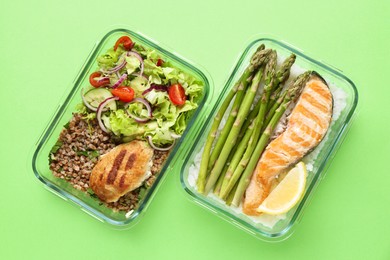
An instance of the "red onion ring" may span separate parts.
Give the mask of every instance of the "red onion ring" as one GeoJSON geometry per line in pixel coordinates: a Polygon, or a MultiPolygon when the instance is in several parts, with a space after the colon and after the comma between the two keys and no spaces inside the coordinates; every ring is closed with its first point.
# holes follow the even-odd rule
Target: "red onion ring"
{"type": "Polygon", "coordinates": [[[124,59],[121,64],[120,64],[113,68],[106,70],[101,69],[102,72],[106,74],[111,74],[116,72],[123,68],[126,64],[127,63],[125,59],[124,59]]]}
{"type": "Polygon", "coordinates": [[[101,119],[101,114],[103,110],[108,103],[113,100],[119,100],[119,98],[117,97],[108,97],[110,98],[106,98],[103,102],[102,101],[99,105],[96,112],[97,121],[98,121],[100,127],[104,132],[109,133],[108,129],[105,127],[101,119]]]}
{"type": "Polygon", "coordinates": [[[121,85],[122,82],[127,78],[127,74],[125,72],[112,87],[112,88],[116,88],[121,85]]]}
{"type": "Polygon", "coordinates": [[[99,81],[99,83],[104,81],[108,79],[109,81],[109,77],[100,77],[97,81],[98,83],[99,81]]]}
{"type": "Polygon", "coordinates": [[[137,58],[140,62],[141,67],[140,69],[140,73],[138,73],[142,76],[143,75],[144,67],[144,63],[142,58],[140,54],[136,52],[132,51],[128,51],[127,54],[127,56],[130,56],[131,55],[137,58]]]}
{"type": "Polygon", "coordinates": [[[125,109],[126,113],[136,121],[140,123],[144,123],[148,121],[152,118],[152,109],[148,101],[142,98],[134,98],[133,100],[129,102],[125,105],[125,109]],[[149,114],[149,118],[142,118],[128,112],[127,108],[129,104],[134,103],[134,102],[141,103],[145,106],[149,114]]]}
{"type": "MultiPolygon", "coordinates": [[[[84,94],[84,88],[81,89],[81,94],[82,100],[85,106],[92,111],[96,112],[97,110],[97,108],[89,104],[86,100],[84,94]]],[[[103,112],[108,110],[105,108],[102,109],[103,112]]]]}
{"type": "Polygon", "coordinates": [[[176,133],[171,133],[171,137],[175,139],[177,139],[181,138],[181,135],[175,134],[176,133]]]}
{"type": "Polygon", "coordinates": [[[166,92],[168,91],[168,87],[164,85],[162,85],[152,84],[151,87],[142,92],[142,95],[144,95],[153,90],[160,91],[166,91],[166,92]]]}
{"type": "Polygon", "coordinates": [[[167,151],[171,149],[174,145],[175,143],[175,139],[174,142],[168,147],[163,147],[165,148],[158,147],[155,145],[154,144],[152,141],[152,136],[148,135],[147,138],[150,146],[154,149],[160,151],[167,151]]]}

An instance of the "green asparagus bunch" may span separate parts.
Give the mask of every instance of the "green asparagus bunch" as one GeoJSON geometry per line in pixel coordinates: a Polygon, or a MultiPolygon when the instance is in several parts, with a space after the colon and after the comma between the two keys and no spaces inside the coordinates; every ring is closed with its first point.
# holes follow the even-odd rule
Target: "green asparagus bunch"
{"type": "MultiPolygon", "coordinates": [[[[235,97],[237,101],[235,103],[239,104],[241,98],[239,98],[243,95],[244,91],[250,80],[251,76],[256,69],[263,64],[269,52],[264,50],[265,47],[262,43],[258,48],[252,57],[250,63],[239,80],[228,94],[214,119],[211,129],[207,138],[203,153],[202,158],[199,175],[197,182],[198,190],[200,193],[204,193],[205,184],[209,167],[209,165],[213,166],[216,159],[210,160],[210,154],[212,145],[217,134],[217,131],[222,118],[230,103],[239,91],[239,97],[235,97]]],[[[232,113],[230,114],[234,114],[235,107],[233,106],[232,113]]],[[[217,150],[215,148],[213,153],[217,154],[217,150]]],[[[225,128],[230,128],[227,124],[225,128]]]]}
{"type": "Polygon", "coordinates": [[[253,122],[254,131],[247,131],[241,143],[246,150],[241,153],[236,152],[225,176],[225,179],[222,185],[220,196],[223,199],[227,199],[226,198],[236,182],[241,175],[242,171],[245,167],[248,159],[251,155],[253,151],[254,146],[259,138],[263,122],[266,110],[267,103],[274,83],[274,79],[276,74],[276,66],[277,60],[276,51],[272,51],[268,62],[265,68],[265,84],[261,98],[260,103],[261,103],[258,114],[256,118],[253,122]],[[245,151],[245,155],[243,152],[245,151]]]}

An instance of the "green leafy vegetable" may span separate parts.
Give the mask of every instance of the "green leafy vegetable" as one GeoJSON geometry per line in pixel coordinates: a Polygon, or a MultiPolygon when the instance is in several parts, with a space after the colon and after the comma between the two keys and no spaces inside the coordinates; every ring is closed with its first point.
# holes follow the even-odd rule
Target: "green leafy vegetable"
{"type": "Polygon", "coordinates": [[[126,56],[125,59],[127,63],[126,64],[127,74],[129,75],[133,73],[136,69],[140,67],[140,61],[134,56],[126,56]]]}
{"type": "Polygon", "coordinates": [[[76,154],[79,156],[83,155],[84,156],[89,158],[90,159],[96,158],[99,157],[100,154],[99,151],[95,150],[86,150],[84,151],[76,151],[76,154]]]}
{"type": "Polygon", "coordinates": [[[63,142],[59,140],[54,144],[54,145],[51,150],[50,152],[51,154],[55,154],[61,147],[63,144],[63,142]]]}

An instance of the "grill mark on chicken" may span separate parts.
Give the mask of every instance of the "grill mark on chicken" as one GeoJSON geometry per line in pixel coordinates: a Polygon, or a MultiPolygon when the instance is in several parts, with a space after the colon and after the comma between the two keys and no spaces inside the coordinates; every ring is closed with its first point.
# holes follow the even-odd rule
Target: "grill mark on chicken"
{"type": "Polygon", "coordinates": [[[125,168],[126,171],[132,168],[137,158],[137,155],[134,153],[133,153],[129,155],[125,168]]]}
{"type": "Polygon", "coordinates": [[[123,174],[120,179],[119,186],[121,188],[125,187],[124,186],[125,178],[126,178],[126,174],[123,174]]]}
{"type": "Polygon", "coordinates": [[[125,150],[121,150],[119,154],[116,156],[112,167],[108,175],[107,180],[107,184],[113,184],[117,176],[117,173],[119,168],[122,163],[123,160],[125,156],[127,151],[125,150]]]}

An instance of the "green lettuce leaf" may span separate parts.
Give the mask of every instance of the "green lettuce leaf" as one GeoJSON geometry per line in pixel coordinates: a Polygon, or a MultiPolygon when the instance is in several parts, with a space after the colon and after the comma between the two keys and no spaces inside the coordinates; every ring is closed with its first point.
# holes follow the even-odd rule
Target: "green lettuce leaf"
{"type": "Polygon", "coordinates": [[[129,75],[136,71],[135,70],[139,68],[141,63],[140,62],[136,57],[131,55],[132,56],[127,56],[125,57],[126,63],[127,61],[125,68],[126,66],[127,74],[129,75]]]}
{"type": "Polygon", "coordinates": [[[130,81],[130,86],[132,87],[136,94],[136,96],[142,96],[142,94],[145,90],[149,88],[149,86],[148,81],[143,77],[140,76],[136,77],[130,81]]]}
{"type": "Polygon", "coordinates": [[[125,51],[122,47],[118,47],[116,51],[113,50],[113,47],[112,47],[104,54],[98,57],[97,60],[99,67],[104,68],[110,68],[115,66],[115,65],[118,61],[119,56],[125,51]]]}
{"type": "Polygon", "coordinates": [[[145,132],[144,131],[136,121],[128,116],[123,109],[119,109],[111,112],[109,116],[109,121],[110,129],[115,135],[120,136],[122,135],[127,136],[134,136],[141,135],[145,132]]]}
{"type": "Polygon", "coordinates": [[[151,83],[158,84],[162,84],[162,79],[160,78],[164,75],[163,72],[162,68],[156,65],[153,61],[147,59],[145,60],[144,61],[144,74],[149,77],[149,82],[151,83]]]}
{"type": "Polygon", "coordinates": [[[135,102],[128,105],[127,110],[129,112],[134,115],[138,117],[145,118],[149,118],[149,113],[145,106],[143,104],[136,102],[135,102]]]}

